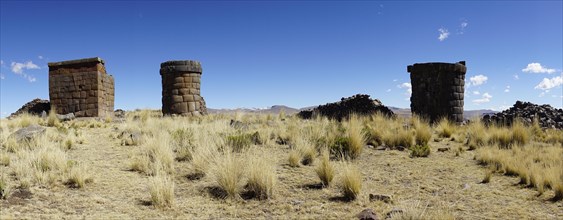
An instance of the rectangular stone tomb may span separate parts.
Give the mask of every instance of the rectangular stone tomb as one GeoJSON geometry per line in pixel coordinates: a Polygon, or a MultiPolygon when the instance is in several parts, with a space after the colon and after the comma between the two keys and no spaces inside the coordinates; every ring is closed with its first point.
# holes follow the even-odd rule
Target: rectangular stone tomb
{"type": "Polygon", "coordinates": [[[106,73],[104,62],[100,57],[90,58],[48,63],[49,71],[49,94],[51,107],[55,109],[58,114],[63,114],[74,113],[76,117],[103,117],[112,115],[114,108],[114,77],[106,73]]]}

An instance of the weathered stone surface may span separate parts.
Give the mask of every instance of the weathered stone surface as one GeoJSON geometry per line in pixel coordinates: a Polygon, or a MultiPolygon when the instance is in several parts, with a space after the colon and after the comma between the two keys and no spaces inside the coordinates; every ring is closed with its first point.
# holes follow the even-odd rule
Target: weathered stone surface
{"type": "Polygon", "coordinates": [[[70,113],[63,115],[57,114],[57,118],[61,121],[69,121],[75,119],[75,117],[74,113],[70,113]]]}
{"type": "Polygon", "coordinates": [[[25,104],[19,109],[15,112],[11,114],[8,118],[12,118],[25,113],[36,115],[40,115],[43,111],[48,112],[50,111],[50,102],[47,100],[42,100],[37,98],[25,104]]]}
{"type": "Polygon", "coordinates": [[[46,128],[38,125],[30,125],[30,126],[17,130],[17,131],[10,135],[10,137],[14,137],[17,142],[25,141],[29,141],[32,140],[32,139],[44,134],[46,130],[46,128]]]}
{"type": "Polygon", "coordinates": [[[496,124],[506,125],[510,126],[517,118],[521,118],[522,122],[523,122],[529,125],[533,123],[536,116],[539,124],[542,128],[550,128],[563,129],[563,109],[554,108],[549,105],[539,105],[528,102],[517,101],[512,107],[504,111],[491,115],[485,115],[482,119],[485,124],[498,123],[496,124]]]}
{"type": "Polygon", "coordinates": [[[64,114],[72,113],[78,117],[100,117],[113,115],[114,101],[114,80],[112,76],[106,73],[104,62],[100,57],[91,58],[58,62],[49,63],[49,93],[51,104],[58,114],[64,114]]]}
{"type": "Polygon", "coordinates": [[[373,209],[368,209],[370,208],[366,209],[365,209],[355,216],[359,219],[362,220],[378,220],[378,219],[377,215],[373,209]]]}
{"type": "Polygon", "coordinates": [[[369,95],[362,94],[358,94],[348,98],[342,98],[341,101],[333,103],[329,103],[325,105],[321,105],[311,110],[304,110],[298,113],[298,116],[305,119],[311,118],[314,114],[318,114],[333,119],[340,120],[348,118],[351,114],[364,115],[374,114],[374,113],[378,112],[388,116],[394,116],[394,113],[390,109],[380,103],[382,102],[376,99],[372,100],[369,95]]]}
{"type": "Polygon", "coordinates": [[[465,65],[465,61],[461,61],[457,63],[418,63],[407,67],[407,70],[410,74],[412,90],[411,99],[411,110],[413,114],[419,115],[428,119],[432,122],[436,122],[443,117],[447,117],[451,120],[458,123],[463,122],[464,90],[465,73],[467,69],[465,65]]]}
{"type": "Polygon", "coordinates": [[[207,113],[205,102],[200,94],[200,80],[202,72],[201,64],[197,61],[186,60],[184,61],[169,61],[161,63],[160,73],[162,78],[162,111],[164,115],[198,116],[207,113]]]}

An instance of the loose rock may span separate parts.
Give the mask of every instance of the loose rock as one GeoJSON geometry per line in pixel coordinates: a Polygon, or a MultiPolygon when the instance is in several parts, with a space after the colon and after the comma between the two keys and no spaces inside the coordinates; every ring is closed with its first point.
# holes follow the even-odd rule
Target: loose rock
{"type": "Polygon", "coordinates": [[[30,125],[30,126],[23,128],[20,129],[13,133],[10,137],[14,137],[17,142],[25,141],[29,141],[39,136],[44,134],[46,130],[46,128],[38,125],[30,125]]]}
{"type": "Polygon", "coordinates": [[[549,105],[539,105],[528,102],[517,101],[512,107],[504,111],[495,114],[483,116],[482,120],[487,126],[493,123],[511,126],[516,118],[521,118],[523,123],[530,125],[533,121],[535,117],[537,117],[539,124],[542,128],[550,128],[563,129],[563,109],[554,108],[549,105]]]}
{"type": "Polygon", "coordinates": [[[373,209],[367,208],[369,209],[365,209],[358,214],[357,217],[358,219],[363,220],[376,220],[378,219],[377,215],[373,209]]]}

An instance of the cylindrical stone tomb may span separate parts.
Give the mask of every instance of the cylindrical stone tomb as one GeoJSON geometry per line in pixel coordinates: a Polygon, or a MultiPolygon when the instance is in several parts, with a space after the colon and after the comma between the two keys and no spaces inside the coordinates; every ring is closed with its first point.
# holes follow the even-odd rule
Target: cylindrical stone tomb
{"type": "Polygon", "coordinates": [[[428,119],[433,123],[445,117],[454,122],[459,123],[463,122],[464,90],[465,76],[466,70],[465,61],[461,61],[457,63],[418,63],[408,66],[407,70],[410,74],[412,90],[411,99],[411,112],[428,119]]]}
{"type": "Polygon", "coordinates": [[[202,71],[200,61],[184,60],[182,61],[168,61],[161,63],[160,73],[162,80],[162,111],[164,115],[200,116],[207,113],[205,102],[203,98],[200,94],[200,86],[202,71]]]}

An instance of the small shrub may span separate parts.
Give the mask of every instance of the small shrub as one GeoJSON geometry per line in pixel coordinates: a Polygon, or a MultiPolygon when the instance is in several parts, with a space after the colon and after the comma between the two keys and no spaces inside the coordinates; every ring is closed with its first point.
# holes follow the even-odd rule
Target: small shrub
{"type": "Polygon", "coordinates": [[[362,178],[361,174],[357,168],[353,165],[347,162],[343,163],[342,178],[339,186],[340,190],[343,194],[343,197],[349,200],[353,200],[357,198],[360,193],[362,186],[362,178]]]}
{"type": "Polygon", "coordinates": [[[268,199],[272,197],[276,183],[276,172],[272,165],[263,157],[258,157],[254,156],[249,163],[248,172],[248,182],[246,187],[253,195],[259,199],[268,199]]]}
{"type": "Polygon", "coordinates": [[[154,206],[162,208],[171,207],[174,203],[175,198],[174,193],[175,185],[173,179],[166,175],[157,175],[149,178],[149,190],[151,197],[151,201],[154,206]]]}
{"type": "Polygon", "coordinates": [[[416,133],[415,137],[415,141],[416,145],[427,145],[432,135],[432,131],[429,125],[427,124],[421,124],[415,127],[415,133],[416,133]]]}
{"type": "Polygon", "coordinates": [[[427,145],[416,145],[409,148],[411,152],[410,156],[413,157],[427,157],[430,153],[430,147],[427,145]]]}
{"type": "Polygon", "coordinates": [[[326,150],[322,152],[320,164],[315,169],[317,175],[320,179],[324,187],[325,186],[329,186],[332,181],[334,177],[334,167],[332,163],[330,161],[330,156],[329,152],[326,150]]]}

